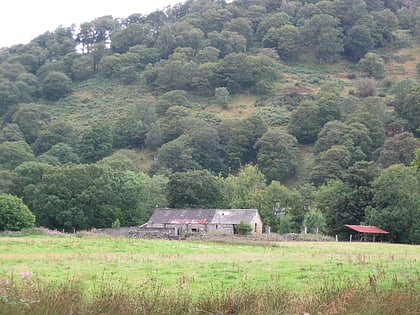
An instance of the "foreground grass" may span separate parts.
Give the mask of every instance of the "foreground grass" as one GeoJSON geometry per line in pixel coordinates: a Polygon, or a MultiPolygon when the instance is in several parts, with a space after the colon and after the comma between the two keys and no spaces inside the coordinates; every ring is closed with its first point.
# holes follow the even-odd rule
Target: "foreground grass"
{"type": "Polygon", "coordinates": [[[234,244],[191,241],[157,241],[102,237],[44,237],[0,238],[0,314],[124,314],[301,314],[305,312],[313,314],[415,314],[419,307],[420,252],[418,247],[406,245],[356,243],[322,243],[300,242],[288,243],[234,244]],[[34,273],[29,279],[21,279],[21,271],[30,271],[34,273]]]}

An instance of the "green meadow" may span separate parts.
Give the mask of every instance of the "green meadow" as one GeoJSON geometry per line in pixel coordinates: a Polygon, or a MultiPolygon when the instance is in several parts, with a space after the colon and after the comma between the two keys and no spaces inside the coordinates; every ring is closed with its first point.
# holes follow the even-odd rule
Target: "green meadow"
{"type": "MultiPolygon", "coordinates": [[[[258,242],[236,241],[224,242],[147,240],[98,236],[79,236],[0,237],[0,298],[3,291],[3,308],[20,307],[18,302],[9,303],[11,294],[5,300],[4,295],[13,288],[15,294],[30,295],[32,300],[42,305],[41,311],[52,305],[39,297],[50,291],[57,295],[64,289],[75,289],[85,305],[103,297],[104,292],[113,292],[112,297],[124,293],[125,298],[118,301],[151,299],[165,307],[158,310],[149,309],[151,314],[174,314],[168,303],[181,299],[186,310],[177,304],[176,310],[185,310],[178,314],[199,314],[197,304],[209,299],[217,299],[209,304],[213,306],[228,294],[235,294],[228,299],[239,300],[252,292],[260,297],[270,292],[286,292],[289,297],[281,303],[288,306],[282,313],[270,297],[273,308],[265,310],[271,314],[295,314],[289,305],[292,300],[304,311],[310,307],[319,313],[323,299],[336,299],[338,295],[349,290],[366,296],[370,294],[377,298],[383,294],[398,294],[397,299],[401,301],[401,294],[408,299],[404,311],[419,308],[420,278],[420,247],[416,246],[383,243],[329,242],[258,242]],[[25,271],[33,272],[30,279],[22,279],[20,274],[25,271]],[[34,293],[24,291],[36,287],[38,297],[33,297],[34,293]],[[134,298],[141,291],[143,296],[134,298]],[[6,278],[12,284],[5,285],[6,278]]],[[[145,311],[133,306],[120,314],[141,314],[145,311]]],[[[239,310],[227,314],[248,314],[246,309],[239,310]]],[[[225,314],[224,307],[217,311],[207,310],[211,314],[216,313],[225,314]]],[[[83,309],[73,314],[86,314],[83,309]]],[[[41,314],[34,310],[27,314],[41,314]]],[[[37,303],[29,303],[33,308],[37,303]]],[[[103,300],[100,305],[106,304],[103,300]]]]}

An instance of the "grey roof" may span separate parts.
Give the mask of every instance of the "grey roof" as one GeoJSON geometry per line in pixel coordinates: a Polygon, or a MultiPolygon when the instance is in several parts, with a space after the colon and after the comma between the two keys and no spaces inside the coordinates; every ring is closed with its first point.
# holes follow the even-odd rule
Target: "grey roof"
{"type": "Polygon", "coordinates": [[[155,209],[155,210],[151,218],[149,219],[149,223],[157,224],[191,222],[195,222],[217,224],[238,224],[242,221],[250,222],[255,216],[259,216],[258,210],[254,209],[170,209],[167,208],[163,209],[155,209]]]}
{"type": "Polygon", "coordinates": [[[241,221],[250,222],[256,217],[254,216],[258,216],[258,211],[255,209],[217,209],[213,218],[212,221],[213,224],[239,224],[241,221]]]}
{"type": "Polygon", "coordinates": [[[149,220],[149,223],[156,223],[161,224],[170,223],[174,220],[205,220],[210,223],[214,215],[215,209],[164,209],[155,209],[155,210],[152,216],[149,220]]]}

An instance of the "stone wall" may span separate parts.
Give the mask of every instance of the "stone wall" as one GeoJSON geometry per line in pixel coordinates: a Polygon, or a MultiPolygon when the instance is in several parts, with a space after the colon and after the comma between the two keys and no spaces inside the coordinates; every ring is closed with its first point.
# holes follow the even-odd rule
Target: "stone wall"
{"type": "Polygon", "coordinates": [[[142,227],[144,228],[139,228],[135,230],[133,230],[129,232],[128,237],[136,238],[149,239],[163,239],[178,238],[178,235],[175,235],[173,229],[163,228],[152,228],[142,227]]]}
{"type": "Polygon", "coordinates": [[[138,226],[132,226],[134,227],[129,227],[111,228],[107,228],[99,229],[97,230],[101,232],[112,236],[128,236],[131,231],[136,231],[138,228],[138,226]]]}

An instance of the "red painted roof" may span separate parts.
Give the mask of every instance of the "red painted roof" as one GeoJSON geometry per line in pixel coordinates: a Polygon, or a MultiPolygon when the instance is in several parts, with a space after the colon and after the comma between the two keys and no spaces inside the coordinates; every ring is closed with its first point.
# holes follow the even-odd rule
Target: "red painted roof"
{"type": "Polygon", "coordinates": [[[347,227],[358,232],[362,233],[381,234],[388,234],[390,233],[386,231],[379,228],[375,226],[371,226],[355,225],[345,225],[345,227],[347,227]]]}

